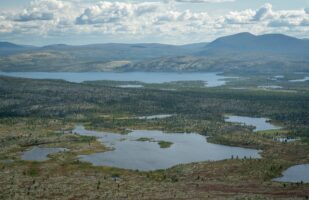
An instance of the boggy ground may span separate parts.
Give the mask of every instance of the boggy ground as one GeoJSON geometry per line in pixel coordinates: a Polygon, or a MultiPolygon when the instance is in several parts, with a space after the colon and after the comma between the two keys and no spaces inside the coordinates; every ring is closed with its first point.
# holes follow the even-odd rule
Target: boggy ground
{"type": "Polygon", "coordinates": [[[235,136],[229,137],[225,135],[221,140],[213,138],[214,142],[230,141],[241,146],[249,146],[263,149],[263,159],[232,159],[215,162],[202,162],[176,166],[170,169],[151,172],[142,172],[106,167],[94,167],[86,163],[78,162],[76,155],[108,150],[91,137],[83,137],[72,134],[70,130],[74,127],[74,123],[55,119],[20,118],[12,119],[1,120],[0,186],[0,199],[7,199],[223,199],[308,199],[309,184],[298,183],[293,184],[272,182],[271,179],[280,175],[283,170],[296,163],[309,163],[309,146],[301,141],[288,144],[276,143],[266,139],[260,134],[249,134],[242,137],[235,136]],[[38,144],[42,146],[70,148],[69,152],[50,155],[51,159],[45,162],[28,162],[20,160],[20,152],[38,144]],[[248,141],[252,141],[249,145],[243,142],[244,138],[248,141]]]}
{"type": "MultiPolygon", "coordinates": [[[[293,88],[294,92],[254,90],[237,90],[226,88],[183,88],[179,91],[164,91],[153,88],[143,89],[126,89],[93,83],[78,84],[55,80],[36,80],[0,77],[0,199],[307,199],[309,195],[309,184],[297,183],[279,183],[271,181],[289,167],[296,164],[309,163],[309,93],[305,90],[297,90],[293,88]],[[103,130],[125,134],[130,129],[152,129],[170,132],[195,132],[209,136],[208,141],[221,144],[254,148],[263,150],[262,159],[232,159],[215,162],[203,162],[176,166],[170,169],[151,172],[142,172],[106,167],[95,167],[77,160],[77,155],[109,150],[92,137],[83,137],[70,133],[75,125],[80,123],[90,129],[103,130]],[[284,126],[284,130],[253,133],[251,128],[223,122],[226,114],[269,117],[279,125],[284,126]],[[51,159],[45,162],[28,162],[20,160],[20,153],[35,146],[48,147],[63,147],[71,150],[67,152],[51,155],[51,159]],[[174,114],[171,118],[150,120],[138,119],[133,117],[155,114],[174,114]],[[272,137],[298,137],[302,140],[287,144],[274,142],[272,137]]],[[[234,83],[233,88],[242,85],[234,83]]]]}

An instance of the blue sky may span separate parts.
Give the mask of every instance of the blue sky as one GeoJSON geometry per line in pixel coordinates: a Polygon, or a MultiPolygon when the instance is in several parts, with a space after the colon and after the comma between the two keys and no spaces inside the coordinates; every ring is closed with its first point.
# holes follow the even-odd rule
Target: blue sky
{"type": "Polygon", "coordinates": [[[210,41],[221,36],[242,32],[251,32],[255,34],[274,33],[281,33],[301,38],[309,38],[309,0],[182,0],[155,0],[151,1],[111,0],[107,1],[91,0],[0,0],[0,37],[2,41],[8,41],[26,44],[43,45],[55,43],[81,44],[115,42],[135,43],[142,42],[152,42],[180,44],[210,41]]]}

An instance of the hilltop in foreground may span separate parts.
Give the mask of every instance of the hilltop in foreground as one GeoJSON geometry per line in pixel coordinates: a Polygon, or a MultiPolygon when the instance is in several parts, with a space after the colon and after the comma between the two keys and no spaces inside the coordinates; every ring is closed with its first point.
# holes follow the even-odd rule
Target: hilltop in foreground
{"type": "MultiPolygon", "coordinates": [[[[151,88],[120,88],[103,81],[94,82],[74,83],[57,80],[40,80],[0,77],[0,199],[155,199],[304,199],[308,198],[309,184],[305,182],[285,183],[273,181],[274,178],[280,177],[284,170],[296,164],[309,163],[309,122],[309,93],[300,89],[293,91],[238,90],[226,88],[202,88],[179,84],[178,89],[170,91],[158,89],[167,87],[164,83],[151,88]],[[79,135],[73,130],[76,124],[83,124],[87,129],[107,132],[102,139],[104,141],[118,133],[127,134],[129,130],[161,130],[165,132],[182,134],[184,132],[199,133],[198,141],[202,142],[206,140],[211,143],[257,149],[261,150],[260,158],[231,156],[226,159],[212,162],[206,160],[198,163],[182,164],[167,169],[143,172],[135,170],[120,169],[107,166],[94,166],[79,159],[81,155],[96,155],[96,153],[117,153],[121,147],[124,154],[121,158],[125,161],[133,158],[125,143],[134,142],[134,147],[155,146],[161,154],[147,156],[159,157],[166,152],[177,149],[178,142],[169,145],[160,140],[152,141],[151,136],[133,140],[127,136],[117,134],[124,146],[114,146],[114,151],[88,135],[79,135]],[[252,127],[224,121],[225,116],[230,113],[245,116],[267,117],[284,129],[253,132],[252,127]],[[25,152],[34,151],[40,148],[66,148],[66,151],[50,154],[45,161],[24,160],[22,156],[25,152]],[[151,116],[163,113],[174,114],[166,118],[148,118],[135,116],[151,116]],[[281,142],[273,139],[278,138],[297,138],[292,142],[281,142]]],[[[214,156],[223,152],[218,148],[214,148],[214,156]]],[[[195,145],[196,153],[201,149],[201,145],[195,145]]],[[[180,151],[179,156],[184,156],[186,152],[180,151]]],[[[175,159],[172,155],[169,159],[175,159]]]]}

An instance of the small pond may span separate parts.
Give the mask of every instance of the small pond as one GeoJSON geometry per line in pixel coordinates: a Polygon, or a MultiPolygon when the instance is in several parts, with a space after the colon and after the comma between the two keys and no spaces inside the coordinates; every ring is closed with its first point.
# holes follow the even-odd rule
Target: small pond
{"type": "Polygon", "coordinates": [[[136,117],[139,119],[145,119],[149,120],[154,119],[162,119],[171,117],[174,115],[168,114],[161,114],[157,115],[144,116],[136,117]]]}
{"type": "Polygon", "coordinates": [[[288,82],[295,82],[293,83],[300,82],[304,82],[309,81],[309,77],[305,77],[302,79],[291,80],[288,82]]]}
{"type": "Polygon", "coordinates": [[[138,85],[129,84],[125,85],[120,85],[117,87],[124,88],[141,88],[145,87],[142,85],[138,85]]]}
{"type": "Polygon", "coordinates": [[[283,176],[275,179],[273,179],[273,181],[282,182],[290,182],[294,183],[299,182],[309,183],[309,164],[302,164],[304,165],[299,165],[293,166],[289,168],[285,171],[283,172],[283,176]]]}
{"type": "Polygon", "coordinates": [[[249,126],[255,126],[254,131],[259,131],[274,130],[281,129],[281,127],[277,126],[274,125],[268,122],[270,120],[266,118],[259,118],[243,116],[226,116],[228,117],[224,120],[227,122],[238,123],[243,124],[249,126]]]}
{"type": "Polygon", "coordinates": [[[259,150],[227,146],[208,143],[206,137],[195,133],[164,133],[161,131],[135,130],[126,135],[94,131],[85,130],[83,126],[78,126],[72,131],[77,134],[97,137],[98,141],[102,142],[106,146],[107,146],[113,150],[105,152],[79,156],[80,161],[89,162],[96,166],[111,166],[113,167],[145,171],[170,168],[171,167],[179,164],[206,161],[214,161],[228,159],[232,157],[245,158],[260,158],[259,150]],[[164,141],[170,145],[164,146],[160,146],[160,142],[164,141]]]}
{"type": "Polygon", "coordinates": [[[69,149],[61,148],[49,148],[33,147],[33,148],[29,150],[24,152],[21,157],[22,160],[33,161],[45,161],[49,159],[48,156],[48,155],[56,153],[60,153],[61,152],[66,151],[69,149]]]}
{"type": "Polygon", "coordinates": [[[280,89],[284,88],[281,86],[273,85],[270,85],[266,86],[258,86],[258,88],[263,89],[280,89]]]}
{"type": "Polygon", "coordinates": [[[286,76],[282,75],[275,75],[277,76],[273,76],[273,77],[269,79],[272,80],[277,81],[284,78],[286,76]]]}

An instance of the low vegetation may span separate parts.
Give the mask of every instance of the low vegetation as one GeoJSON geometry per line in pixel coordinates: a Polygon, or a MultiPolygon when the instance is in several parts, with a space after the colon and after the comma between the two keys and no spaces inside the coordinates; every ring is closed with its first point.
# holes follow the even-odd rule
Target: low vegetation
{"type": "Polygon", "coordinates": [[[158,141],[158,143],[161,149],[162,148],[167,148],[171,147],[173,143],[168,141],[158,141]]]}
{"type": "Polygon", "coordinates": [[[170,148],[168,147],[172,146],[173,143],[168,141],[165,141],[161,140],[157,141],[154,139],[152,138],[142,137],[138,139],[135,141],[147,142],[145,141],[150,142],[157,142],[161,149],[162,148],[170,148]]]}
{"type": "MultiPolygon", "coordinates": [[[[138,198],[143,199],[220,199],[229,197],[231,199],[304,199],[308,198],[309,185],[302,183],[274,183],[272,179],[281,175],[282,171],[295,164],[309,163],[309,94],[307,90],[292,88],[296,92],[248,89],[244,90],[234,90],[227,87],[212,88],[188,87],[183,84],[172,86],[177,87],[177,91],[164,91],[152,86],[141,89],[116,87],[112,84],[107,85],[103,82],[83,83],[79,84],[56,80],[36,80],[0,77],[0,199],[47,199],[51,197],[59,199],[134,199],[138,198]],[[214,162],[204,162],[178,165],[169,169],[147,172],[143,172],[107,167],[96,167],[78,160],[77,156],[110,150],[92,137],[85,137],[74,134],[72,130],[76,124],[83,124],[88,128],[113,132],[126,132],[136,129],[162,130],[166,132],[194,132],[208,136],[207,140],[214,143],[262,149],[262,159],[256,159],[231,157],[231,159],[214,162]],[[227,114],[268,117],[285,128],[281,130],[254,133],[250,127],[225,122],[223,117],[227,114]],[[32,146],[67,148],[71,150],[53,155],[45,162],[29,162],[20,160],[21,152],[32,146]],[[148,120],[135,118],[134,116],[146,116],[162,113],[174,113],[172,117],[161,119],[148,120]],[[277,142],[272,139],[279,136],[300,138],[301,140],[290,143],[277,142]]],[[[169,148],[173,144],[165,141],[157,141],[161,148],[169,148]]],[[[152,137],[138,138],[138,141],[153,141],[152,137]]]]}

